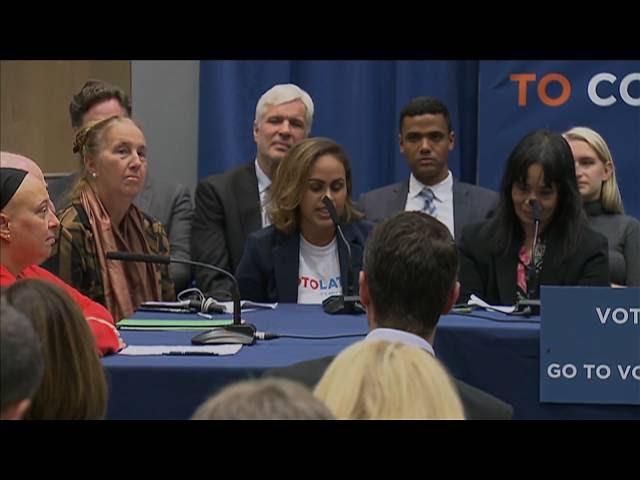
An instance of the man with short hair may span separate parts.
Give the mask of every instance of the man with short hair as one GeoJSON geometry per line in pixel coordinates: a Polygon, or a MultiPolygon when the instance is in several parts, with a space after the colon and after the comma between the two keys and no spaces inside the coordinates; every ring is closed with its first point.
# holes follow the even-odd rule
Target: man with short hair
{"type": "MultiPolygon", "coordinates": [[[[460,285],[457,280],[458,252],[451,234],[444,224],[423,212],[412,211],[400,213],[376,225],[367,242],[363,260],[363,270],[360,274],[360,298],[367,311],[369,333],[365,340],[383,340],[417,346],[434,355],[433,344],[440,316],[449,312],[458,298],[460,285]]],[[[514,413],[512,407],[504,402],[457,379],[453,379],[463,404],[467,419],[510,419],[514,413]]],[[[269,370],[265,375],[286,377],[314,387],[334,357],[325,357],[320,359],[299,363],[288,367],[269,370]]]]}
{"type": "Polygon", "coordinates": [[[0,420],[15,420],[23,418],[31,403],[31,399],[40,385],[44,371],[44,365],[39,339],[28,318],[1,299],[0,304],[0,420]]]}
{"type": "MultiPolygon", "coordinates": [[[[169,239],[171,256],[185,260],[190,260],[190,240],[192,209],[191,196],[189,190],[186,186],[165,180],[148,173],[143,189],[134,201],[136,206],[161,222],[165,228],[169,239]]],[[[79,92],[72,97],[69,108],[71,123],[75,133],[87,123],[115,116],[131,117],[132,110],[130,97],[119,87],[100,80],[88,80],[79,92]]],[[[49,191],[52,199],[58,208],[65,206],[67,195],[78,177],[76,173],[50,183],[49,191]]],[[[191,269],[189,265],[171,263],[168,268],[177,292],[189,287],[191,280],[191,269]]]]}
{"type": "MultiPolygon", "coordinates": [[[[234,272],[239,264],[248,234],[270,225],[266,210],[266,194],[280,160],[284,157],[293,145],[308,137],[312,124],[314,109],[313,101],[307,92],[292,84],[276,85],[263,94],[257,103],[255,119],[253,125],[253,135],[257,148],[256,157],[253,161],[220,174],[206,177],[198,184],[195,195],[195,211],[192,226],[192,241],[191,248],[193,260],[209,264],[234,272]]],[[[221,298],[228,298],[232,285],[227,277],[207,269],[195,268],[194,275],[197,285],[205,294],[221,298]]]]}
{"type": "Polygon", "coordinates": [[[411,100],[401,111],[399,140],[400,150],[404,156],[411,171],[409,180],[375,189],[362,195],[359,200],[359,206],[365,214],[366,218],[374,222],[380,221],[400,211],[422,211],[436,218],[446,225],[454,238],[460,239],[462,228],[468,224],[478,222],[489,216],[497,204],[498,196],[496,192],[481,187],[458,181],[454,179],[448,167],[448,157],[455,144],[455,132],[453,131],[449,111],[444,103],[434,97],[418,97],[411,100]]]}

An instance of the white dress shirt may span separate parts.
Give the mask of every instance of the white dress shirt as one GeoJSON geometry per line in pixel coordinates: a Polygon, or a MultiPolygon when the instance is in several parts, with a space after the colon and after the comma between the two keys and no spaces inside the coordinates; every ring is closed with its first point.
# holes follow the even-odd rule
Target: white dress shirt
{"type": "Polygon", "coordinates": [[[266,197],[267,191],[271,185],[271,179],[265,174],[261,168],[256,157],[255,164],[256,176],[257,178],[259,195],[261,207],[262,227],[264,228],[272,224],[271,223],[266,209],[267,203],[266,197]]]}
{"type": "Polygon", "coordinates": [[[426,186],[416,179],[412,173],[409,180],[409,190],[405,207],[405,211],[424,211],[424,198],[421,194],[422,190],[426,187],[430,188],[434,194],[434,198],[435,212],[433,216],[447,226],[454,238],[454,221],[453,198],[453,177],[449,170],[447,177],[439,183],[431,186],[426,186]]]}

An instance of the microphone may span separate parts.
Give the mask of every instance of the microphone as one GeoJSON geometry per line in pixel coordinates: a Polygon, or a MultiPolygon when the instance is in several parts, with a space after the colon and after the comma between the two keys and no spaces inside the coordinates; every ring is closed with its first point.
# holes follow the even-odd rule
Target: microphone
{"type": "Polygon", "coordinates": [[[343,295],[333,295],[323,300],[322,305],[325,312],[331,314],[348,314],[365,313],[364,308],[360,302],[360,297],[354,294],[354,283],[352,261],[352,255],[350,246],[344,235],[339,222],[338,214],[332,201],[325,195],[322,200],[335,226],[339,236],[346,247],[347,253],[347,262],[348,266],[346,287],[344,285],[343,295]]]}
{"type": "MultiPolygon", "coordinates": [[[[142,254],[118,251],[106,252],[106,259],[113,260],[163,264],[176,263],[180,263],[212,270],[221,273],[231,279],[233,287],[231,291],[233,302],[233,325],[218,327],[198,335],[192,338],[192,344],[245,344],[250,345],[256,342],[256,327],[251,324],[242,324],[239,286],[235,276],[223,269],[209,264],[167,256],[142,254]]],[[[208,307],[214,304],[212,300],[208,306],[206,301],[202,306],[208,307]]]]}
{"type": "Polygon", "coordinates": [[[537,315],[540,311],[540,304],[538,288],[539,286],[539,280],[536,265],[536,250],[539,227],[541,219],[541,208],[539,203],[534,199],[530,199],[529,204],[532,210],[534,223],[534,235],[532,245],[531,257],[528,265],[525,266],[527,279],[527,299],[518,302],[518,310],[529,307],[531,312],[537,315]]]}

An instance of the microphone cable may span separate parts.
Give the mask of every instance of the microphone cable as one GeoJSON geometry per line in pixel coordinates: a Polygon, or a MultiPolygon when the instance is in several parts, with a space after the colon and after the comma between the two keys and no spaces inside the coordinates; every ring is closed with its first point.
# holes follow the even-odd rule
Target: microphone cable
{"type": "Polygon", "coordinates": [[[308,339],[313,340],[323,340],[343,338],[358,337],[365,337],[368,333],[364,333],[342,334],[326,336],[313,336],[301,335],[285,334],[281,334],[266,332],[256,332],[255,337],[260,340],[270,340],[280,338],[308,339]]]}

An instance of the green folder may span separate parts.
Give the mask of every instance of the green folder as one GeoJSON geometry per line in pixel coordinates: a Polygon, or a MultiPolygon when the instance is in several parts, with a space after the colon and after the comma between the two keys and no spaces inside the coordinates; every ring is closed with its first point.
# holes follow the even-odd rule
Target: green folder
{"type": "Polygon", "coordinates": [[[218,326],[224,326],[233,324],[233,319],[142,319],[123,319],[117,323],[117,328],[122,330],[204,330],[218,326]]]}

